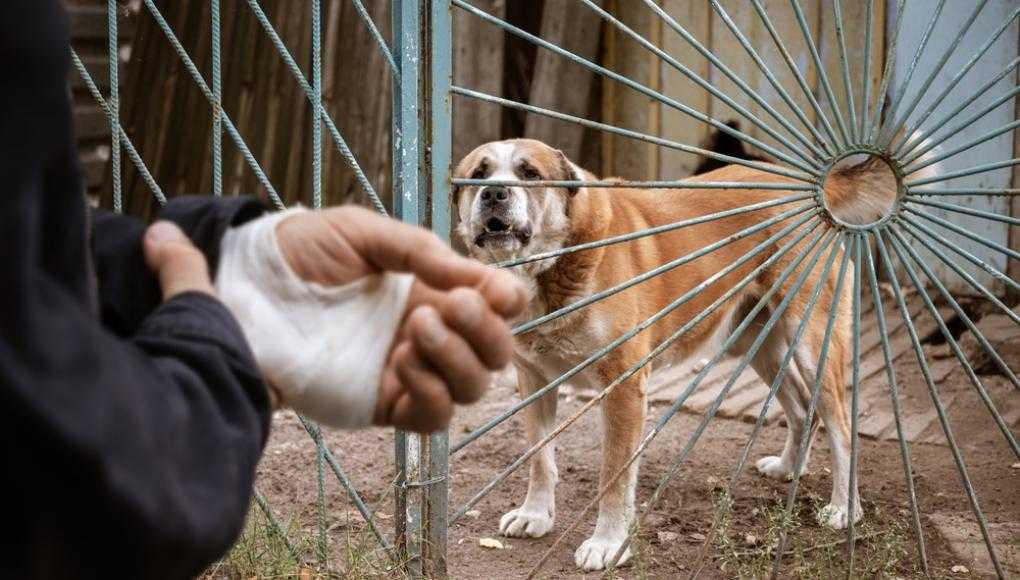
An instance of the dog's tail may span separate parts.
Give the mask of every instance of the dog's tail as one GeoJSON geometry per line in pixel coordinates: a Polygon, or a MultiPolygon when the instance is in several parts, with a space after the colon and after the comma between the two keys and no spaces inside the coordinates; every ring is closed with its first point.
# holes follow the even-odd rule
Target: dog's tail
{"type": "MultiPolygon", "coordinates": [[[[877,156],[855,155],[841,160],[829,173],[824,182],[825,199],[830,211],[837,217],[846,222],[854,224],[868,224],[879,220],[891,210],[899,194],[899,184],[895,173],[885,160],[877,156]]],[[[937,162],[909,175],[909,180],[919,180],[937,175],[942,172],[937,162]]],[[[932,148],[911,165],[924,163],[936,155],[936,149],[932,148]]],[[[929,143],[925,142],[920,145],[926,149],[929,143]]]]}

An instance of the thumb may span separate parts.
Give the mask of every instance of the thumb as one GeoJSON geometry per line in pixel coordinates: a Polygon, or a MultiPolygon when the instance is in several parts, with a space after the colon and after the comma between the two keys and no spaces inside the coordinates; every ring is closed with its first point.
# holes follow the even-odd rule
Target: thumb
{"type": "Polygon", "coordinates": [[[147,229],[143,242],[143,246],[146,263],[158,277],[164,302],[183,292],[194,291],[214,294],[205,257],[191,242],[178,226],[168,221],[157,221],[147,229]]]}

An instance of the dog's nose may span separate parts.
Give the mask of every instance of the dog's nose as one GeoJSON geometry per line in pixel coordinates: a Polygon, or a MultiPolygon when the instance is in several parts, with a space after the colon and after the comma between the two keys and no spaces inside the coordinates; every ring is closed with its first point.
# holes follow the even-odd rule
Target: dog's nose
{"type": "Polygon", "coordinates": [[[481,197],[482,201],[492,204],[506,202],[509,198],[509,189],[502,186],[487,186],[481,192],[481,197]]]}

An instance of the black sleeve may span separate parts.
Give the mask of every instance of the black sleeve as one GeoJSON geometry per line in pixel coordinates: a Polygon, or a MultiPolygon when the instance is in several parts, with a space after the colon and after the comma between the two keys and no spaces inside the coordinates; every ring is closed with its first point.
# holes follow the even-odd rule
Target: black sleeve
{"type": "MultiPolygon", "coordinates": [[[[145,226],[135,219],[103,210],[94,210],[92,218],[92,254],[98,281],[98,299],[103,323],[110,330],[123,337],[129,337],[138,329],[141,323],[161,302],[160,292],[156,278],[145,264],[141,241],[145,226]]],[[[267,210],[262,203],[251,197],[218,198],[206,196],[189,196],[171,199],[161,210],[157,218],[172,221],[179,225],[206,257],[210,267],[210,273],[214,277],[218,263],[220,242],[227,228],[242,224],[261,215],[267,210]]]]}
{"type": "MultiPolygon", "coordinates": [[[[0,495],[5,501],[5,526],[0,535],[0,578],[192,578],[229,548],[244,523],[258,460],[267,434],[269,414],[266,391],[237,324],[222,304],[205,294],[184,294],[151,310],[128,341],[101,327],[93,310],[86,242],[86,211],[78,174],[67,93],[67,27],[58,0],[3,0],[0,4],[0,146],[0,252],[3,268],[0,279],[0,495]]],[[[199,239],[221,226],[196,216],[192,234],[199,239]]]]}

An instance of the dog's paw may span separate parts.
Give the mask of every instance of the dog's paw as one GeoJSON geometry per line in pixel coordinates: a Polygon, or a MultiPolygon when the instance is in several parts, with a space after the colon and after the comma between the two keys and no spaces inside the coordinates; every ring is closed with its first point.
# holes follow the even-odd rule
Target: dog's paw
{"type": "MultiPolygon", "coordinates": [[[[830,503],[818,511],[816,517],[819,524],[837,530],[845,529],[849,522],[847,504],[837,505],[830,503]]],[[[855,511],[854,518],[855,523],[861,519],[862,515],[862,510],[858,507],[855,511]]]]}
{"type": "MultiPolygon", "coordinates": [[[[791,480],[793,477],[793,468],[786,463],[780,456],[767,456],[760,459],[756,462],[756,468],[758,472],[767,477],[782,480],[791,480]]],[[[802,468],[801,475],[806,471],[802,468]]]]}
{"type": "Polygon", "coordinates": [[[501,518],[499,529],[501,534],[508,537],[527,537],[538,538],[544,536],[552,529],[554,521],[552,516],[545,510],[530,510],[523,507],[509,511],[501,518]]]}
{"type": "MultiPolygon", "coordinates": [[[[625,533],[622,537],[616,538],[593,536],[585,541],[575,552],[575,562],[578,567],[585,571],[603,570],[607,567],[626,538],[625,533]]],[[[622,555],[616,564],[617,568],[626,563],[631,557],[631,551],[629,547],[622,555]]]]}

